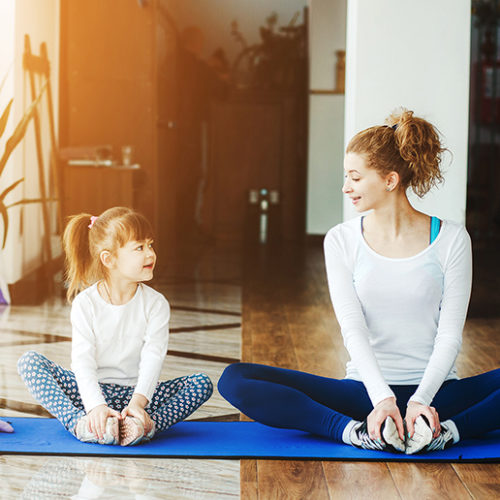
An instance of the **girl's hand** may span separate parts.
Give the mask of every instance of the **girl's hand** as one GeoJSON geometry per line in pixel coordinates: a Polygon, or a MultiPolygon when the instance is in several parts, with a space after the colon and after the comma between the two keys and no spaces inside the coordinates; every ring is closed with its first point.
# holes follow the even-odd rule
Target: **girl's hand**
{"type": "Polygon", "coordinates": [[[130,405],[123,409],[121,415],[123,419],[127,416],[131,416],[139,419],[142,423],[145,429],[151,428],[152,422],[150,417],[144,409],[139,406],[135,405],[130,405]]]}
{"type": "Polygon", "coordinates": [[[153,424],[148,414],[144,409],[148,402],[147,398],[146,398],[140,394],[135,393],[132,397],[130,401],[128,406],[122,410],[121,415],[124,419],[127,415],[138,418],[142,423],[145,429],[150,427],[153,424]]]}
{"type": "Polygon", "coordinates": [[[420,414],[426,417],[433,432],[433,436],[434,438],[439,436],[441,429],[439,415],[434,407],[427,406],[411,400],[408,404],[405,419],[409,437],[412,437],[414,433],[414,424],[416,419],[420,414]]]}
{"type": "Polygon", "coordinates": [[[381,434],[380,430],[382,424],[389,415],[394,421],[400,438],[404,441],[404,430],[403,421],[399,409],[396,404],[396,399],[393,397],[389,397],[379,402],[368,416],[367,421],[367,425],[370,438],[376,440],[381,440],[381,434]]]}
{"type": "Polygon", "coordinates": [[[99,439],[103,439],[103,436],[105,431],[107,418],[110,417],[116,417],[121,420],[121,416],[119,412],[110,408],[107,405],[103,404],[92,409],[88,414],[88,420],[89,430],[93,433],[97,435],[99,439]]]}

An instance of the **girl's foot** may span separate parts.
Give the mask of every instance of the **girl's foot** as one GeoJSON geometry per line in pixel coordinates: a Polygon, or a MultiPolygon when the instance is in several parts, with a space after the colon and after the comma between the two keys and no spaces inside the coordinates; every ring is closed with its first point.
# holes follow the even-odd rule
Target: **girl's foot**
{"type": "Polygon", "coordinates": [[[138,444],[145,436],[145,430],[143,424],[138,418],[127,416],[121,421],[120,428],[120,437],[119,441],[121,446],[132,446],[138,444]]]}
{"type": "Polygon", "coordinates": [[[395,452],[404,452],[405,448],[405,444],[399,437],[395,423],[391,417],[387,417],[386,421],[382,424],[381,431],[382,437],[380,440],[372,439],[369,435],[367,428],[367,421],[362,422],[353,427],[350,435],[350,439],[353,446],[360,448],[372,450],[395,452]]]}
{"type": "Polygon", "coordinates": [[[156,430],[154,421],[150,420],[150,424],[145,428],[144,432],[144,436],[141,442],[147,442],[151,440],[154,435],[156,430]]]}
{"type": "Polygon", "coordinates": [[[106,427],[102,439],[99,439],[97,435],[89,430],[88,417],[84,415],[78,422],[75,429],[75,435],[80,441],[88,443],[94,443],[111,445],[115,445],[119,443],[119,423],[117,417],[108,417],[106,421],[106,427]]]}

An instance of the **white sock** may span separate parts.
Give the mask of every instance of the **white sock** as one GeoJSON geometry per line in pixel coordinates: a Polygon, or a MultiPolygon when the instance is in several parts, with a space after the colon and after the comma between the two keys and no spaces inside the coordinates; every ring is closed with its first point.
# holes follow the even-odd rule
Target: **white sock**
{"type": "Polygon", "coordinates": [[[453,436],[453,443],[456,444],[460,439],[459,433],[458,429],[456,425],[453,421],[449,419],[441,423],[443,424],[449,429],[453,436]]]}
{"type": "Polygon", "coordinates": [[[355,420],[351,420],[346,426],[343,432],[342,437],[342,441],[348,445],[352,445],[351,438],[350,440],[350,435],[352,430],[356,425],[360,424],[360,422],[355,420]]]}

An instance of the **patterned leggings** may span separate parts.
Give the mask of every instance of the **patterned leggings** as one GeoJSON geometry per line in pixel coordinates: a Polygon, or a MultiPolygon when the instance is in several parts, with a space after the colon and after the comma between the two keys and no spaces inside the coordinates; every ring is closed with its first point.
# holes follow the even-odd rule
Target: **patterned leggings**
{"type": "MultiPolygon", "coordinates": [[[[18,362],[18,372],[34,398],[46,409],[62,423],[66,429],[74,435],[74,430],[78,420],[86,414],[78,389],[74,373],[61,367],[35,351],[29,351],[22,355],[18,362]]],[[[145,409],[155,423],[157,431],[165,430],[176,423],[183,420],[209,399],[213,391],[212,382],[206,374],[199,373],[159,383],[158,384],[149,404],[145,409]]],[[[134,387],[115,384],[99,383],[108,407],[120,411],[126,407],[134,392],[134,387]]]]}

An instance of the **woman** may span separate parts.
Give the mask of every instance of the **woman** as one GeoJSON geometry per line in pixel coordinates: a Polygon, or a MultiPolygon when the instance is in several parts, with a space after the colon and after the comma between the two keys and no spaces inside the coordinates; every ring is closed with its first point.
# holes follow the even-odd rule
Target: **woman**
{"type": "Polygon", "coordinates": [[[437,131],[430,123],[405,110],[388,118],[387,125],[371,127],[357,134],[346,149],[344,193],[349,196],[357,211],[369,213],[336,226],[327,233],[324,244],[328,282],[332,301],[350,358],[343,381],[295,371],[241,362],[227,367],[219,383],[220,393],[236,407],[255,420],[272,426],[304,430],[361,448],[410,453],[447,448],[462,439],[480,435],[500,427],[500,369],[459,380],[456,374],[455,361],[461,345],[461,337],[470,295],[472,266],[470,238],[462,225],[428,216],[412,207],[406,194],[410,188],[421,198],[442,179],[440,164],[443,150],[437,131]]]}

